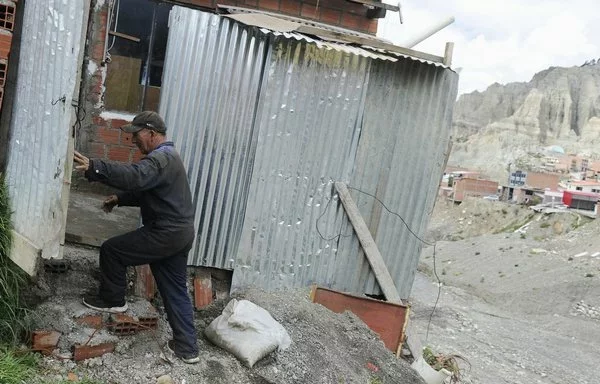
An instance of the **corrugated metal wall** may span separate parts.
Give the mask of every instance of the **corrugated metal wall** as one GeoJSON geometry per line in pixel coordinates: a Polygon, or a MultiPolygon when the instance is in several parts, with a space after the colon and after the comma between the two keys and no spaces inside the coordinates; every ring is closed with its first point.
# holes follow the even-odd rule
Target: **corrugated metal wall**
{"type": "Polygon", "coordinates": [[[175,6],[171,13],[166,65],[161,93],[160,112],[169,126],[168,134],[177,145],[187,169],[196,208],[195,224],[198,234],[190,256],[190,264],[234,268],[234,257],[241,232],[256,143],[255,120],[258,95],[263,75],[266,50],[265,41],[232,20],[216,15],[175,6]]]}
{"type": "MultiPolygon", "coordinates": [[[[272,289],[330,281],[337,264],[348,262],[338,258],[335,242],[323,240],[316,230],[316,220],[325,210],[335,180],[349,180],[358,144],[369,59],[341,51],[320,49],[315,45],[293,39],[278,37],[271,40],[272,51],[264,87],[265,91],[259,105],[258,142],[247,209],[234,277],[234,286],[250,284],[272,289]]],[[[324,238],[333,236],[344,216],[334,202],[319,221],[324,238]]]]}
{"type": "MultiPolygon", "coordinates": [[[[350,190],[371,232],[402,297],[409,296],[423,243],[414,236],[423,238],[435,200],[449,150],[452,111],[457,92],[458,76],[451,70],[401,57],[397,63],[373,61],[367,93],[362,134],[356,160],[356,169],[352,176],[350,185],[382,200],[388,209],[400,215],[415,234],[411,234],[400,218],[391,214],[370,196],[355,190],[350,190]]],[[[357,257],[358,263],[353,263],[340,271],[336,278],[340,288],[359,292],[380,293],[375,278],[364,257],[357,257]]],[[[354,236],[340,245],[340,253],[356,255],[357,241],[354,236]]]]}
{"type": "Polygon", "coordinates": [[[67,159],[67,154],[73,110],[72,99],[77,99],[77,74],[81,68],[80,54],[84,41],[82,37],[84,19],[89,5],[87,1],[50,0],[46,1],[28,1],[18,5],[25,7],[22,30],[17,87],[10,129],[11,135],[7,172],[9,189],[14,212],[13,217],[15,230],[41,249],[43,257],[57,257],[64,233],[66,210],[62,203],[63,181],[67,159]]]}
{"type": "MultiPolygon", "coordinates": [[[[333,181],[342,181],[381,198],[391,210],[399,212],[418,236],[424,233],[443,168],[450,136],[451,113],[457,89],[457,75],[449,69],[401,57],[394,62],[354,54],[350,49],[331,49],[294,37],[259,32],[221,17],[174,6],[161,99],[161,110],[187,165],[197,207],[198,239],[190,258],[190,264],[234,269],[234,286],[255,285],[271,289],[316,283],[347,291],[377,293],[378,289],[333,188],[333,181]]],[[[351,191],[376,240],[402,296],[407,296],[413,280],[421,245],[396,218],[388,214],[370,197],[351,191]]]]}

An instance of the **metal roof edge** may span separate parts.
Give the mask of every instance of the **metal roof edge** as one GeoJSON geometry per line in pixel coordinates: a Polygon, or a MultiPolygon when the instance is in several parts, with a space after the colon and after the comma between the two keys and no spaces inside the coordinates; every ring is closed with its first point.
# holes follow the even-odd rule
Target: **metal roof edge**
{"type": "Polygon", "coordinates": [[[444,57],[430,54],[398,46],[373,36],[341,28],[330,26],[293,17],[265,11],[219,4],[218,7],[234,13],[224,16],[235,20],[246,25],[254,26],[277,35],[283,34],[286,38],[293,37],[297,39],[301,38],[312,43],[319,41],[309,37],[313,36],[332,48],[340,50],[344,47],[350,47],[361,50],[352,53],[379,59],[395,61],[400,57],[406,58],[450,69],[450,66],[446,65],[444,57]]]}

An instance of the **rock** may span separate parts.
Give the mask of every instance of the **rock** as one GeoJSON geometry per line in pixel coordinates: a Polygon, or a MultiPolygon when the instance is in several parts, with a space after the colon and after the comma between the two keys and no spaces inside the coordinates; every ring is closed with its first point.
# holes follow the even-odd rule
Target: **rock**
{"type": "Polygon", "coordinates": [[[174,382],[172,378],[168,375],[165,375],[161,376],[157,379],[156,384],[174,384],[174,382]]]}
{"type": "Polygon", "coordinates": [[[502,180],[507,176],[505,167],[497,166],[510,164],[519,168],[538,168],[546,165],[541,156],[532,155],[531,149],[552,145],[561,147],[568,153],[595,152],[600,131],[600,121],[593,118],[599,116],[600,110],[596,104],[600,93],[600,65],[587,66],[566,68],[553,67],[537,73],[529,83],[492,84],[486,91],[462,95],[455,104],[453,124],[454,132],[454,142],[449,164],[457,164],[474,169],[480,169],[493,179],[502,180]]]}

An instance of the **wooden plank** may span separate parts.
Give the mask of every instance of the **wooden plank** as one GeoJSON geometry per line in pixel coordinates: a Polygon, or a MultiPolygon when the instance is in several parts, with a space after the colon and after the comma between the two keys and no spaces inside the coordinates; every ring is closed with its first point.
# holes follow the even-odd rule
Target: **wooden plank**
{"type": "Polygon", "coordinates": [[[137,43],[140,42],[140,38],[119,32],[115,31],[109,31],[109,34],[118,37],[123,38],[128,40],[133,41],[137,43]]]}
{"type": "Polygon", "coordinates": [[[444,57],[443,64],[447,66],[451,66],[452,62],[453,54],[454,43],[452,42],[447,42],[445,48],[445,52],[444,57]]]}
{"type": "Polygon", "coordinates": [[[320,287],[313,287],[311,294],[312,301],[322,305],[334,312],[338,313],[342,313],[347,310],[352,312],[364,322],[368,327],[379,335],[387,348],[395,353],[402,347],[404,336],[404,330],[408,316],[408,307],[400,304],[391,303],[364,297],[356,296],[320,287]]]}
{"type": "Polygon", "coordinates": [[[357,235],[373,271],[382,290],[388,301],[395,303],[400,303],[402,302],[392,278],[378,249],[362,217],[345,184],[337,181],[335,185],[343,205],[357,235]]]}
{"type": "Polygon", "coordinates": [[[444,59],[443,57],[429,54],[407,48],[401,47],[373,38],[366,38],[359,36],[345,34],[333,31],[310,26],[302,25],[295,30],[300,33],[318,36],[323,38],[336,39],[334,40],[358,44],[389,51],[433,62],[443,63],[444,59]]]}
{"type": "Polygon", "coordinates": [[[347,0],[349,1],[361,4],[367,5],[378,8],[384,8],[384,9],[392,11],[397,12],[399,11],[399,7],[394,5],[388,4],[381,2],[370,0],[347,0]]]}

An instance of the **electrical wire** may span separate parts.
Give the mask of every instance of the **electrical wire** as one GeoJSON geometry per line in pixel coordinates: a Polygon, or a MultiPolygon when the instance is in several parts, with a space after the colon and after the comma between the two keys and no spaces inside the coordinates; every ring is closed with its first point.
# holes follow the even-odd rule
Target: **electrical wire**
{"type": "MultiPolygon", "coordinates": [[[[433,246],[433,269],[434,275],[437,280],[438,288],[437,296],[432,310],[429,317],[426,334],[426,343],[428,340],[430,327],[433,316],[437,308],[441,294],[442,282],[437,273],[436,262],[436,243],[431,243],[426,241],[416,234],[399,214],[390,210],[383,201],[374,195],[357,188],[347,186],[348,190],[353,190],[371,197],[377,201],[387,212],[399,218],[411,234],[422,243],[429,246],[433,246]]],[[[317,220],[316,227],[318,232],[322,239],[329,241],[335,239],[339,239],[341,235],[341,227],[340,229],[340,233],[330,239],[325,239],[321,233],[318,226],[319,221],[327,211],[333,197],[333,195],[328,202],[324,210],[317,220]]]]}

